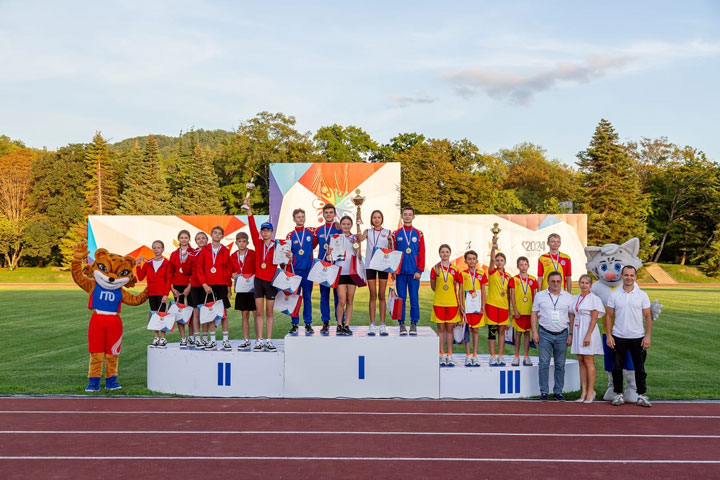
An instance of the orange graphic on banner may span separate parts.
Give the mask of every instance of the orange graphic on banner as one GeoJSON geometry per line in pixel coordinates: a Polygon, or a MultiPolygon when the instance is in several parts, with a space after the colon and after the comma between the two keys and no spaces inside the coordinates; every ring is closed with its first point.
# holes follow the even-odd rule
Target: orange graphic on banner
{"type": "Polygon", "coordinates": [[[209,234],[212,228],[219,225],[224,228],[226,236],[244,227],[246,224],[233,215],[205,215],[201,216],[191,215],[179,215],[178,218],[209,234]]]}

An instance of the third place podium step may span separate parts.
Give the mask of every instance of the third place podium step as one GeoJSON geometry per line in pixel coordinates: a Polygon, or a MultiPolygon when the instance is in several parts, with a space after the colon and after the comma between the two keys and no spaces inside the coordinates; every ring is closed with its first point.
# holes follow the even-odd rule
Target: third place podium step
{"type": "Polygon", "coordinates": [[[419,327],[417,336],[399,336],[399,327],[388,327],[389,336],[367,336],[367,326],[351,327],[354,336],[335,336],[335,326],[331,326],[330,335],[320,335],[320,328],[316,327],[313,335],[307,335],[301,329],[299,335],[285,335],[285,396],[293,398],[304,397],[327,398],[439,398],[438,336],[430,327],[419,327]]]}

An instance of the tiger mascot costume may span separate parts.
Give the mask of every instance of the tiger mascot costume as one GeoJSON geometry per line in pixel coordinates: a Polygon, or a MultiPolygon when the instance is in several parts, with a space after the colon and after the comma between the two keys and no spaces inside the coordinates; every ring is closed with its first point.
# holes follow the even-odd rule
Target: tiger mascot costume
{"type": "Polygon", "coordinates": [[[122,303],[132,306],[138,306],[148,299],[147,289],[136,296],[122,287],[132,288],[137,281],[133,272],[136,261],[132,256],[123,256],[111,253],[103,248],[96,250],[94,262],[89,265],[83,263],[90,253],[85,242],[75,245],[71,265],[72,277],[76,284],[90,295],[88,306],[92,311],[88,328],[88,345],[90,354],[87,392],[99,391],[103,365],[105,362],[105,388],[109,390],[121,389],[121,385],[117,382],[118,368],[118,356],[121,350],[122,330],[122,322],[119,315],[122,303]]]}

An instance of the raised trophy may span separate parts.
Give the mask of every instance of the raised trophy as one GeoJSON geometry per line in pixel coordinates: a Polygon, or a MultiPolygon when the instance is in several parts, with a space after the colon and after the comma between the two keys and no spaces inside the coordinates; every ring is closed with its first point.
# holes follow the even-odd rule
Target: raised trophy
{"type": "MultiPolygon", "coordinates": [[[[356,222],[358,233],[360,233],[360,225],[363,223],[361,219],[361,205],[365,202],[365,197],[360,194],[360,189],[356,189],[355,192],[356,196],[352,197],[352,201],[357,208],[356,222]]],[[[356,243],[352,246],[357,250],[360,246],[358,242],[354,242],[356,243]]]]}
{"type": "Polygon", "coordinates": [[[493,247],[497,249],[497,243],[496,243],[498,235],[499,234],[501,230],[498,223],[494,223],[492,229],[491,227],[491,231],[493,235],[493,247]]]}
{"type": "MultiPolygon", "coordinates": [[[[246,183],[246,188],[247,192],[245,198],[245,200],[249,199],[250,196],[252,192],[256,187],[256,186],[253,182],[254,178],[253,176],[247,184],[246,183]]],[[[249,210],[251,208],[248,206],[243,204],[241,208],[245,210],[249,210]]]]}

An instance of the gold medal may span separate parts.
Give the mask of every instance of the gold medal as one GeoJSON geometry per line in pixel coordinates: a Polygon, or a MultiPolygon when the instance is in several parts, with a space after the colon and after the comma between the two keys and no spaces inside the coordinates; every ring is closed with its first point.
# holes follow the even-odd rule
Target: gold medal
{"type": "Polygon", "coordinates": [[[353,242],[353,247],[354,249],[358,249],[360,246],[361,245],[357,242],[355,242],[354,244],[353,242]]]}
{"type": "Polygon", "coordinates": [[[528,302],[528,297],[523,297],[523,302],[528,302]]]}
{"type": "Polygon", "coordinates": [[[329,253],[326,255],[326,258],[329,262],[331,259],[331,255],[329,253]]]}
{"type": "Polygon", "coordinates": [[[216,268],[214,267],[213,266],[210,270],[210,272],[214,274],[215,272],[216,274],[216,268]]]}
{"type": "Polygon", "coordinates": [[[406,250],[407,255],[408,254],[411,254],[412,252],[411,248],[408,247],[406,250]]]}
{"type": "Polygon", "coordinates": [[[298,252],[299,255],[303,255],[304,254],[304,250],[302,249],[301,248],[298,252]]]}
{"type": "Polygon", "coordinates": [[[504,297],[506,293],[507,292],[501,291],[500,294],[503,298],[504,297]]]}
{"type": "Polygon", "coordinates": [[[328,245],[327,243],[323,245],[323,247],[326,251],[328,249],[328,245]]]}
{"type": "Polygon", "coordinates": [[[443,289],[447,291],[448,289],[449,291],[449,287],[446,283],[444,286],[443,284],[443,289]]]}
{"type": "Polygon", "coordinates": [[[266,267],[266,263],[261,263],[261,269],[265,269],[266,267]]]}

